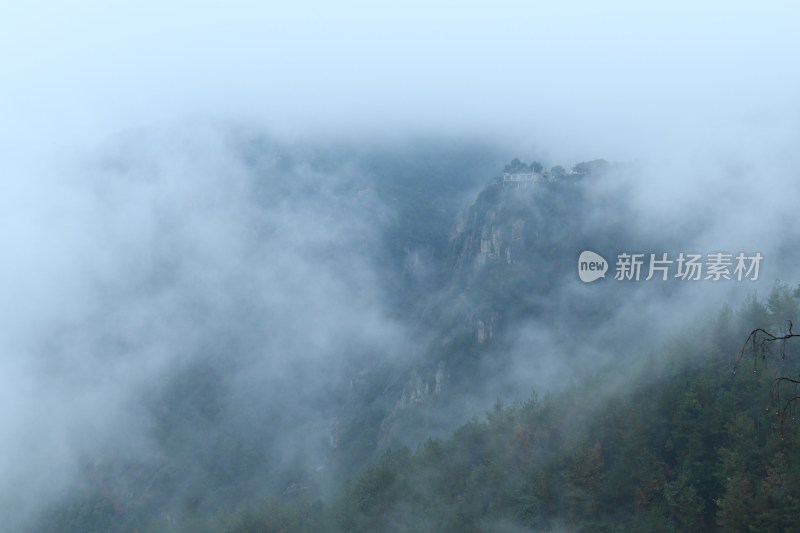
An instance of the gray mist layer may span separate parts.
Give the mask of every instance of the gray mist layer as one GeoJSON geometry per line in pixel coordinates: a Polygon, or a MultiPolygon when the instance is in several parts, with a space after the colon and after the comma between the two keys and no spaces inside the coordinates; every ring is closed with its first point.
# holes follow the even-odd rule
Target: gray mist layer
{"type": "MultiPolygon", "coordinates": [[[[221,7],[185,2],[123,6],[91,1],[76,7],[43,2],[0,7],[0,245],[0,503],[3,515],[20,522],[77,487],[98,462],[124,460],[155,465],[173,449],[195,443],[200,463],[224,435],[263,427],[270,436],[265,456],[274,464],[324,470],[331,423],[347,405],[352,378],[366,369],[390,384],[413,358],[430,352],[430,339],[420,333],[415,305],[398,295],[394,275],[413,261],[421,295],[426,287],[446,286],[447,273],[436,271],[436,247],[389,231],[410,220],[392,201],[392,186],[408,186],[425,171],[407,162],[419,157],[442,182],[433,211],[449,232],[483,186],[512,156],[562,166],[597,158],[635,163],[634,168],[586,185],[593,201],[586,227],[627,227],[641,251],[762,252],[762,284],[685,284],[664,296],[655,289],[638,290],[603,320],[603,330],[587,323],[586,343],[570,344],[574,326],[558,328],[558,320],[520,321],[509,335],[511,362],[492,383],[481,383],[457,416],[483,411],[501,390],[554,390],[578,368],[617,356],[604,348],[629,331],[643,331],[653,340],[727,301],[739,301],[757,286],[763,295],[775,278],[797,283],[800,120],[797,9],[779,3],[752,5],[670,3],[660,8],[575,2],[536,8],[520,2],[390,6],[310,3],[279,7],[241,1],[221,7]],[[214,403],[176,436],[158,424],[199,412],[165,413],[184,375],[206,371],[214,403]],[[435,162],[429,146],[439,149],[462,163],[435,162]]],[[[553,317],[570,316],[575,306],[599,296],[567,270],[554,283],[553,317]]]]}

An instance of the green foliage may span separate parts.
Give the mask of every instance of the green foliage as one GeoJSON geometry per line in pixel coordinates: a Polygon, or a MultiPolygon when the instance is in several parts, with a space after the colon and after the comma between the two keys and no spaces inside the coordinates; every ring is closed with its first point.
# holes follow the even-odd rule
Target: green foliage
{"type": "MultiPolygon", "coordinates": [[[[773,410],[765,411],[775,364],[765,360],[753,371],[730,372],[730,358],[717,356],[722,346],[712,339],[727,344],[724,334],[741,327],[727,308],[700,333],[664,349],[686,357],[666,375],[652,376],[637,387],[594,407],[575,400],[592,396],[592,384],[584,384],[567,394],[507,407],[498,402],[483,420],[471,420],[446,441],[429,441],[414,453],[403,450],[388,454],[377,466],[367,471],[338,501],[353,501],[348,508],[336,503],[329,513],[349,516],[343,531],[490,531],[512,526],[541,530],[564,528],[576,531],[786,531],[798,528],[800,483],[796,425],[782,431],[773,410]]],[[[758,308],[769,309],[772,304],[750,299],[739,316],[758,308]]],[[[792,371],[800,370],[796,360],[792,371]]]]}
{"type": "Polygon", "coordinates": [[[536,161],[532,161],[529,165],[523,162],[516,158],[514,158],[511,162],[504,167],[504,172],[511,173],[527,173],[531,172],[540,173],[542,172],[543,167],[540,163],[536,161]]]}

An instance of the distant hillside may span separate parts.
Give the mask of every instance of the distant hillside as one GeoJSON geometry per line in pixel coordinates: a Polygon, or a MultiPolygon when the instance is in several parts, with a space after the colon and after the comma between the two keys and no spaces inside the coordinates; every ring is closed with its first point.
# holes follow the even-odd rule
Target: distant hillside
{"type": "MultiPolygon", "coordinates": [[[[305,383],[304,369],[283,382],[266,375],[237,376],[237,369],[260,354],[248,339],[249,313],[238,335],[219,336],[198,355],[154,387],[144,402],[152,417],[152,436],[158,452],[147,459],[117,455],[87,458],[82,468],[83,486],[51,509],[42,531],[495,531],[532,530],[649,531],[726,527],[740,520],[736,508],[759,509],[761,519],[785,525],[770,497],[798,501],[789,477],[794,438],[776,433],[775,420],[760,414],[776,367],[731,375],[730,362],[747,329],[764,324],[777,327],[783,312],[796,313],[798,295],[783,287],[766,302],[752,301],[734,316],[728,312],[694,332],[674,331],[681,341],[658,349],[656,328],[635,335],[636,320],[619,323],[615,313],[628,301],[669,295],[676,285],[601,283],[588,288],[576,281],[575,264],[580,250],[618,251],[642,246],[637,230],[625,223],[626,197],[595,194],[614,173],[636,173],[635,167],[598,161],[577,164],[569,170],[516,160],[502,167],[492,151],[460,150],[423,152],[407,158],[378,153],[353,159],[333,153],[259,155],[266,149],[253,144],[242,151],[256,170],[277,160],[283,171],[300,177],[265,183],[259,200],[268,211],[284,197],[364,211],[342,241],[318,258],[346,270],[353,256],[367,260],[387,316],[403,326],[405,352],[387,357],[342,335],[323,375],[305,383]],[[486,420],[464,423],[497,401],[486,420]],[[328,185],[324,173],[343,173],[344,178],[328,185]],[[546,384],[547,395],[520,403],[546,384]]],[[[667,250],[671,243],[647,243],[667,250]]]]}

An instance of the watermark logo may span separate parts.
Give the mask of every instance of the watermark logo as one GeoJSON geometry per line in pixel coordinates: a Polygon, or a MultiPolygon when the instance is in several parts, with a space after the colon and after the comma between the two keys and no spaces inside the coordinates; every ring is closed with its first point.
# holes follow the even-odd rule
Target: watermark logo
{"type": "Polygon", "coordinates": [[[589,283],[605,277],[605,274],[608,270],[608,263],[603,257],[596,253],[588,250],[581,253],[578,260],[578,273],[582,282],[589,283]]]}
{"type": "MultiPolygon", "coordinates": [[[[648,281],[654,278],[663,281],[674,279],[685,281],[695,281],[706,280],[710,281],[733,280],[740,281],[747,280],[754,281],[758,280],[760,267],[763,257],[761,253],[748,254],[741,252],[735,255],[730,253],[718,252],[706,254],[681,252],[676,256],[670,257],[668,253],[619,253],[616,258],[614,279],[618,281],[648,281]]],[[[582,282],[590,283],[604,276],[608,268],[608,264],[603,257],[593,251],[585,251],[580,254],[578,265],[578,273],[582,282]]]]}

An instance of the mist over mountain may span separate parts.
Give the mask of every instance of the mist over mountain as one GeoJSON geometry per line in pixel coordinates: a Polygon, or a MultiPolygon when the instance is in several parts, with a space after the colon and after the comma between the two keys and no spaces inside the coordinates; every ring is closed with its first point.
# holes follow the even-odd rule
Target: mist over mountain
{"type": "MultiPolygon", "coordinates": [[[[84,159],[65,195],[53,195],[41,206],[46,218],[65,221],[29,226],[33,238],[49,251],[68,244],[81,255],[50,253],[46,264],[16,264],[37,274],[28,278],[48,299],[8,315],[7,345],[35,357],[7,359],[7,397],[24,402],[33,419],[10,420],[3,504],[20,523],[62,532],[73,529],[196,528],[191,523],[269,496],[333,498],[342,484],[390,450],[444,437],[498,400],[513,403],[535,394],[559,394],[616,368],[593,393],[595,409],[672,363],[656,354],[660,342],[728,302],[735,306],[757,289],[768,293],[775,279],[792,279],[793,265],[784,250],[779,264],[768,262],[793,234],[777,235],[774,245],[733,238],[723,242],[731,252],[759,250],[766,258],[759,282],[615,281],[612,276],[587,286],[576,278],[577,255],[588,248],[611,258],[625,251],[677,252],[707,241],[691,229],[654,232],[648,217],[636,212],[635,182],[648,170],[639,164],[597,161],[565,167],[509,161],[500,148],[488,144],[427,142],[373,148],[290,145],[248,129],[214,127],[161,133],[135,132],[112,141],[100,156],[84,159]],[[533,172],[536,182],[512,184],[502,180],[504,171],[533,172]]],[[[735,215],[719,205],[716,220],[729,222],[735,215]]]]}
{"type": "Polygon", "coordinates": [[[673,3],[657,6],[573,1],[536,5],[518,1],[368,5],[361,3],[168,2],[58,4],[45,0],[0,6],[0,518],[0,529],[14,532],[513,531],[792,531],[800,514],[796,409],[798,290],[800,127],[797,9],[783,4],[673,3]],[[697,280],[680,275],[685,256],[704,261],[697,280]],[[621,260],[642,258],[640,278],[626,279],[621,260]],[[758,272],[736,270],[738,255],[760,259],[758,272]],[[722,278],[713,280],[712,258],[730,261],[722,278]],[[649,266],[668,257],[666,278],[649,266]]]}

